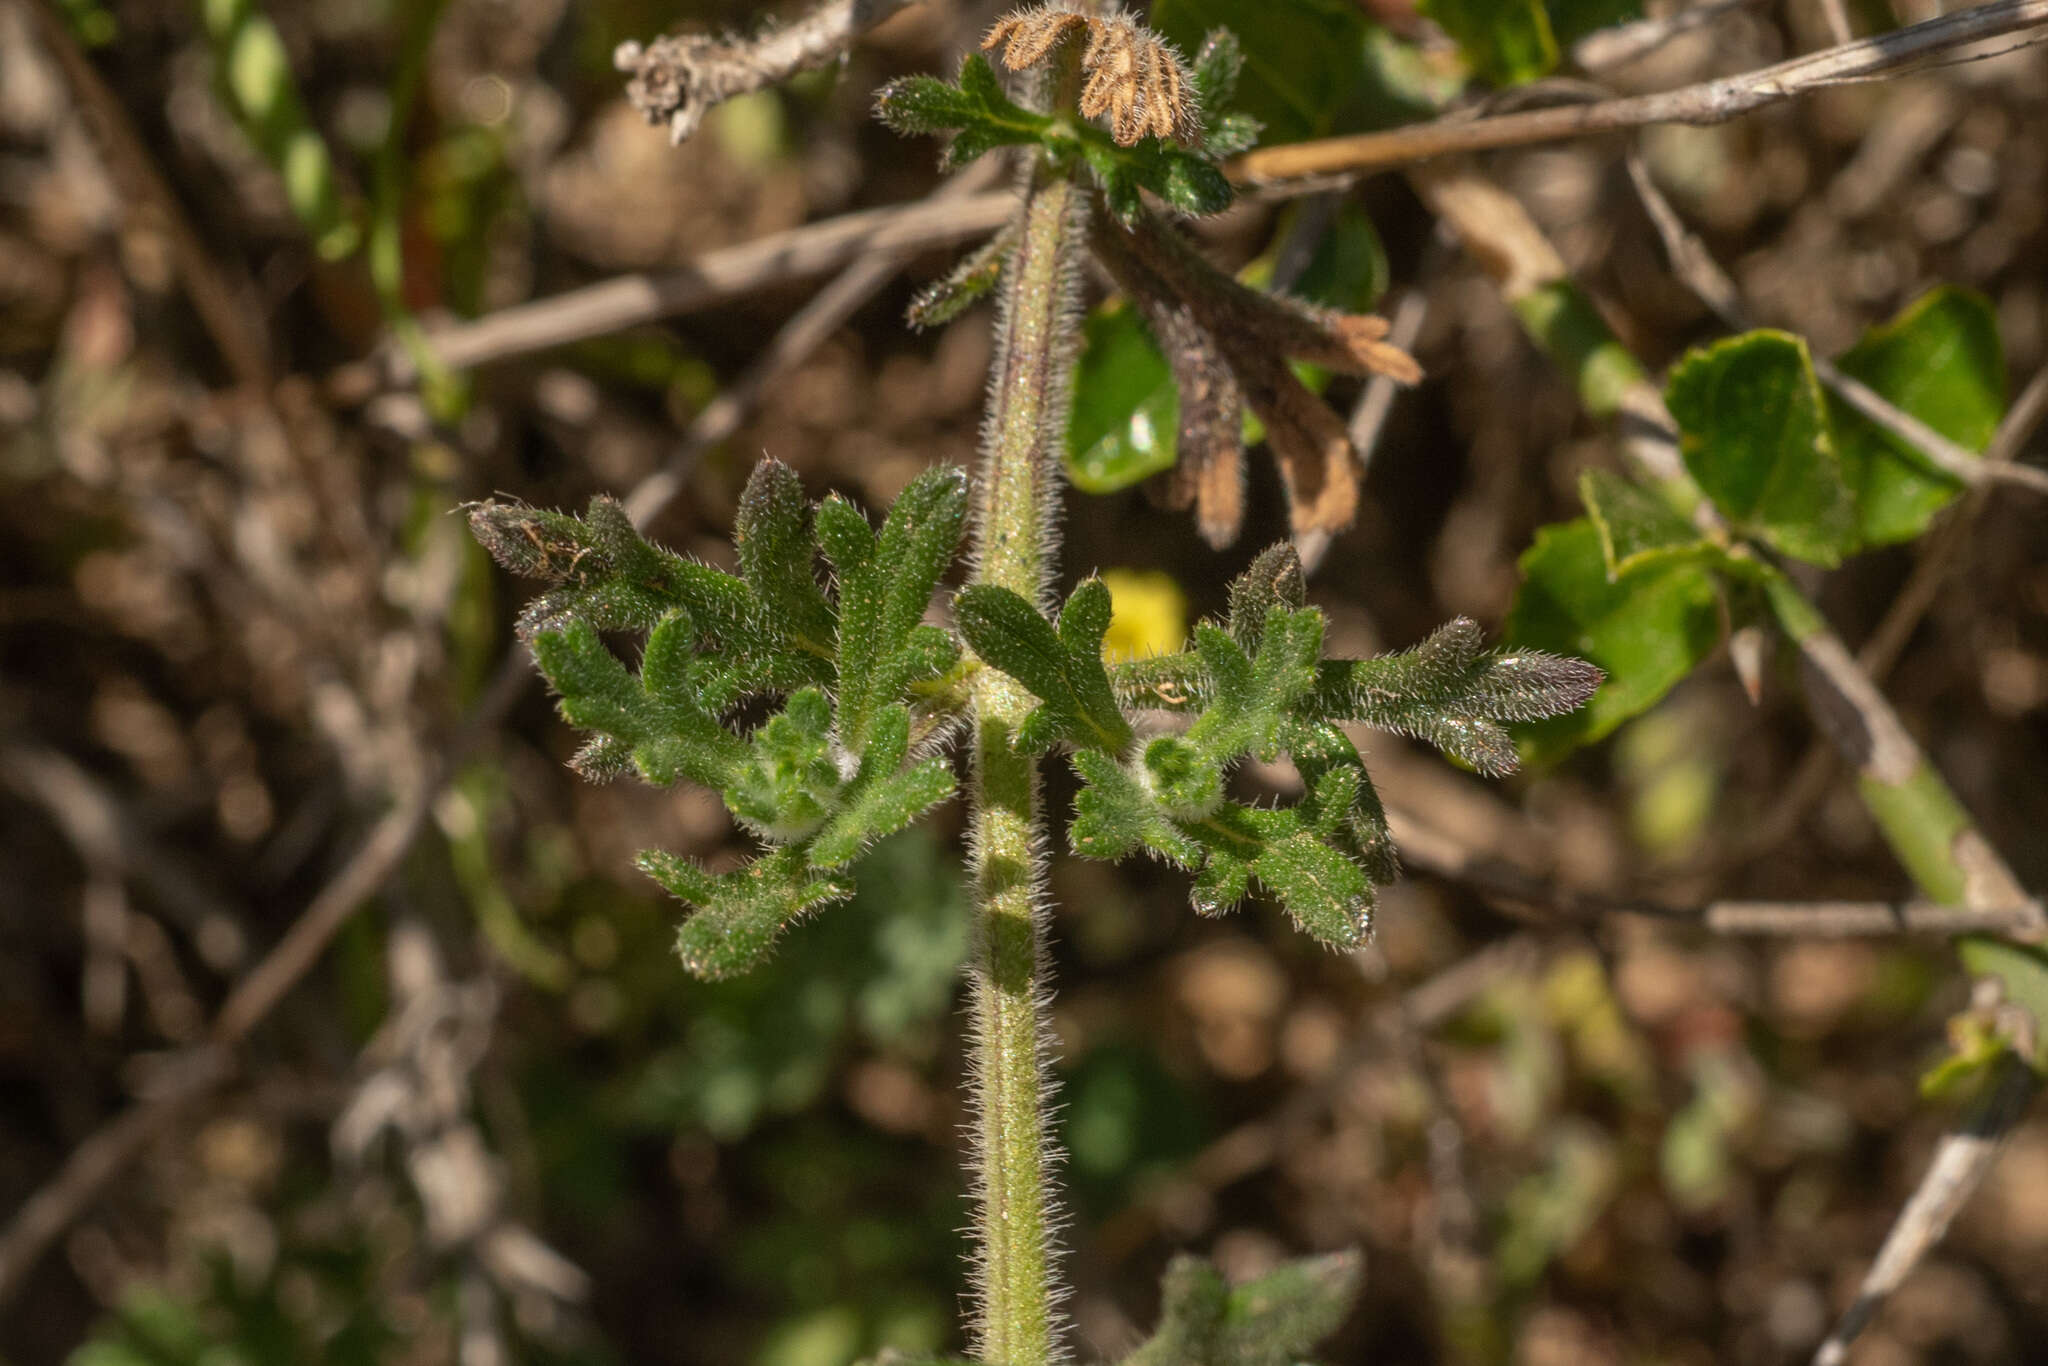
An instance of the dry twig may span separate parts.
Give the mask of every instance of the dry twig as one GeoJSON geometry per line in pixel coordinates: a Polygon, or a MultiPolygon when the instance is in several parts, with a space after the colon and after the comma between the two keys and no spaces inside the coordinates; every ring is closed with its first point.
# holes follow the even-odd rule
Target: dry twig
{"type": "MultiPolygon", "coordinates": [[[[709,307],[762,288],[841,268],[871,253],[895,255],[972,240],[997,230],[1014,212],[1016,196],[1005,189],[943,202],[935,199],[842,215],[706,254],[689,265],[658,273],[634,273],[496,311],[473,321],[430,329],[426,340],[447,369],[463,370],[709,307]]],[[[395,347],[386,353],[386,371],[392,383],[405,384],[415,376],[410,362],[395,347]]]]}
{"type": "Polygon", "coordinates": [[[801,71],[821,67],[841,58],[860,35],[904,7],[910,0],[829,0],[803,18],[750,39],[696,35],[666,35],[645,45],[629,39],[614,50],[614,67],[631,74],[626,97],[653,125],[667,124],[672,145],[693,136],[712,107],[728,99],[774,85],[801,71]]]}
{"type": "Polygon", "coordinates": [[[1737,76],[1720,78],[1665,92],[1478,118],[1460,115],[1386,131],[1343,136],[1257,150],[1240,157],[1227,168],[1233,179],[1258,184],[1320,176],[1354,175],[1406,165],[1454,153],[1519,146],[1659,123],[1716,124],[1817,89],[1886,74],[1978,41],[2024,31],[2048,22],[2048,0],[1998,0],[1881,35],[1848,43],[1737,76]]]}
{"type": "Polygon", "coordinates": [[[1922,1179],[1894,1223],[1853,1301],[1814,1355],[1813,1366],[1843,1366],[1851,1343],[1876,1315],[1884,1300],[1941,1238],[1995,1161],[2004,1139],[2024,1115],[2039,1085],[2039,1077],[2026,1063],[2009,1053],[2000,1063],[1998,1075],[1961,1124],[1945,1137],[1922,1179]]]}

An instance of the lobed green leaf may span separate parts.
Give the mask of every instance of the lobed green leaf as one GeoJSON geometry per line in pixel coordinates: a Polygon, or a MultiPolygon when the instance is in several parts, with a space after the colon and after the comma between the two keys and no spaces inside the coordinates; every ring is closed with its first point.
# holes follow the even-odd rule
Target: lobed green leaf
{"type": "Polygon", "coordinates": [[[1101,642],[1110,618],[1110,592],[1098,578],[1079,585],[1063,610],[1057,629],[1021,595],[993,585],[976,585],[964,590],[956,600],[956,620],[965,639],[986,664],[1014,678],[1041,702],[1022,725],[1016,743],[1020,749],[1037,750],[1061,742],[1118,755],[1129,746],[1133,733],[1117,701],[1101,657],[1101,642]]]}
{"type": "Polygon", "coordinates": [[[707,980],[721,980],[749,971],[765,959],[783,928],[808,912],[851,895],[851,884],[840,878],[816,874],[807,867],[800,850],[784,848],[724,875],[713,875],[691,861],[660,851],[646,851],[636,859],[639,867],[696,911],[679,927],[678,952],[688,972],[707,980]]]}

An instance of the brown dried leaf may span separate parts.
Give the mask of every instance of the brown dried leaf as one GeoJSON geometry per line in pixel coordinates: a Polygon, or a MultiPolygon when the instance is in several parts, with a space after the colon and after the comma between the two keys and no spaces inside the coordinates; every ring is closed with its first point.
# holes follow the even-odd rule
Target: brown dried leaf
{"type": "Polygon", "coordinates": [[[1010,70],[1021,70],[1039,63],[1070,33],[1090,26],[1091,20],[1087,16],[1068,10],[1043,5],[1013,12],[999,20],[992,26],[980,46],[986,51],[1008,43],[1001,59],[1010,70]]]}
{"type": "Polygon", "coordinates": [[[995,23],[982,42],[984,51],[1003,46],[1002,61],[1014,71],[1041,63],[1063,39],[1085,27],[1089,40],[1081,58],[1086,79],[1080,97],[1080,111],[1089,118],[1108,116],[1112,138],[1124,147],[1134,145],[1148,135],[1192,145],[1200,138],[1200,121],[1190,77],[1177,52],[1151,31],[1124,17],[1098,18],[1059,7],[1044,5],[1014,12],[995,23]]]}

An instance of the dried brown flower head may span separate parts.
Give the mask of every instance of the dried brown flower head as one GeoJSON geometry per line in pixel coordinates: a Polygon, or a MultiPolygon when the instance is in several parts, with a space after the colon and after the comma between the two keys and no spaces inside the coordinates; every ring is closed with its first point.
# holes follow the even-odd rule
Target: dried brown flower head
{"type": "Polygon", "coordinates": [[[1043,61],[1065,37],[1087,31],[1081,66],[1086,79],[1080,97],[1080,112],[1089,118],[1107,115],[1112,136],[1122,146],[1132,146],[1147,136],[1167,137],[1186,147],[1195,144],[1201,137],[1200,113],[1191,77],[1173,46],[1127,17],[1094,17],[1055,5],[1040,5],[1010,13],[993,26],[981,45],[985,51],[1004,46],[1002,61],[1010,70],[1022,70],[1043,61]]]}

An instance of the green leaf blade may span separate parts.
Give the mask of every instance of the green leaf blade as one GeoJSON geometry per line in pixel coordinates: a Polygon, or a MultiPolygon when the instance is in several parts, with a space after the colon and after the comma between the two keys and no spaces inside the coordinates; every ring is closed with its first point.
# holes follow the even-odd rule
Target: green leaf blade
{"type": "Polygon", "coordinates": [[[786,848],[727,874],[714,876],[688,860],[661,851],[644,852],[637,861],[641,869],[696,910],[679,928],[677,948],[686,969],[703,980],[723,980],[749,971],[766,959],[784,928],[818,907],[851,896],[852,886],[839,878],[815,876],[806,868],[800,851],[786,848]]]}
{"type": "Polygon", "coordinates": [[[1714,649],[1721,635],[1720,589],[1714,574],[1697,562],[1683,559],[1650,564],[1610,581],[1599,533],[1590,519],[1544,527],[1519,561],[1523,579],[1503,631],[1508,647],[1582,659],[1606,676],[1584,707],[1527,728],[1520,737],[1523,758],[1546,761],[1603,736],[1656,703],[1714,649]]]}
{"type": "Polygon", "coordinates": [[[1498,86],[1523,84],[1547,76],[1559,63],[1559,50],[1548,13],[1540,0],[1423,0],[1421,11],[1440,25],[1453,39],[1479,78],[1498,86]]]}
{"type": "Polygon", "coordinates": [[[765,459],[757,463],[740,500],[734,537],[744,579],[764,607],[786,633],[818,651],[829,650],[836,633],[836,615],[816,582],[812,567],[813,540],[807,525],[807,505],[799,478],[792,469],[776,460],[765,459]]]}
{"type": "MultiPolygon", "coordinates": [[[[2006,407],[2005,363],[1994,310],[1980,294],[1942,285],[1916,299],[1893,318],[1873,328],[1836,362],[1839,370],[1966,450],[1982,452],[1992,439],[2006,407]]],[[[1924,455],[1832,394],[1828,405],[1847,482],[1856,491],[1862,543],[1875,546],[1915,539],[1962,488],[1954,477],[1933,467],[1924,455]]]]}
{"type": "Polygon", "coordinates": [[[1857,512],[1827,421],[1826,403],[1804,340],[1781,331],[1759,330],[1693,351],[1674,367],[1666,387],[1666,402],[1680,429],[1682,457],[1700,487],[1738,533],[1753,536],[1790,556],[1829,567],[1857,548],[1857,512]]]}

